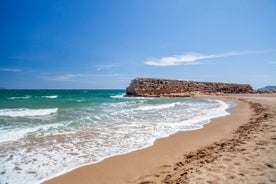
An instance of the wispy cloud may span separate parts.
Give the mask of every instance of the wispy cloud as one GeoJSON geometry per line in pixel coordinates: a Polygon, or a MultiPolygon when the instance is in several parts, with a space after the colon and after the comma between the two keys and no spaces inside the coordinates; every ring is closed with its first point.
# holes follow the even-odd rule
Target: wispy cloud
{"type": "Polygon", "coordinates": [[[269,50],[264,50],[260,51],[246,51],[238,52],[236,51],[223,53],[217,54],[212,54],[206,55],[198,53],[189,53],[181,55],[177,55],[166,57],[161,58],[159,59],[155,59],[157,58],[150,59],[144,62],[144,64],[148,65],[157,66],[174,66],[179,65],[198,64],[203,64],[203,62],[197,62],[200,60],[211,59],[216,58],[220,58],[234,56],[245,55],[256,54],[260,53],[269,52],[269,50]]]}
{"type": "Polygon", "coordinates": [[[272,61],[268,62],[268,63],[272,65],[276,65],[276,61],[272,61]]]}
{"type": "Polygon", "coordinates": [[[20,72],[23,70],[12,68],[0,68],[0,71],[13,72],[20,72]]]}
{"type": "Polygon", "coordinates": [[[45,80],[53,81],[66,82],[82,81],[87,80],[89,81],[97,78],[110,77],[118,77],[122,76],[119,74],[113,73],[115,74],[81,74],[75,73],[77,74],[66,74],[58,75],[48,74],[40,77],[43,78],[45,80]]]}
{"type": "Polygon", "coordinates": [[[58,81],[75,81],[77,78],[82,76],[82,74],[65,74],[63,75],[47,76],[46,76],[41,77],[47,80],[58,81]]]}
{"type": "Polygon", "coordinates": [[[116,65],[111,64],[109,65],[97,65],[96,68],[97,71],[108,70],[112,68],[116,67],[116,65]]]}

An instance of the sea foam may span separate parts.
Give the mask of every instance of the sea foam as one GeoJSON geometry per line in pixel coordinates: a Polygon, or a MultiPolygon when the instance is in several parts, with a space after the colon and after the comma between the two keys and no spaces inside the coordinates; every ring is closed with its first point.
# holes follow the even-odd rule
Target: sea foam
{"type": "Polygon", "coordinates": [[[0,134],[1,134],[0,138],[0,142],[14,141],[17,140],[34,135],[34,136],[40,132],[45,132],[49,130],[54,128],[55,129],[63,125],[61,125],[57,123],[55,124],[41,125],[33,127],[21,128],[23,127],[14,129],[11,131],[10,132],[7,128],[6,130],[0,129],[0,134]]]}
{"type": "Polygon", "coordinates": [[[173,103],[158,105],[151,105],[138,107],[136,110],[142,110],[146,111],[151,110],[157,110],[169,108],[173,107],[181,103],[179,102],[175,102],[177,103],[173,103]]]}
{"type": "Polygon", "coordinates": [[[17,117],[29,117],[42,116],[49,115],[55,113],[57,113],[58,109],[59,108],[45,109],[30,109],[22,108],[19,108],[15,109],[0,109],[0,116],[17,117]]]}
{"type": "Polygon", "coordinates": [[[152,97],[136,97],[132,96],[134,97],[130,96],[126,96],[126,94],[124,93],[122,94],[110,96],[110,98],[114,98],[117,99],[115,98],[120,99],[126,99],[141,100],[146,100],[155,99],[152,97]]]}

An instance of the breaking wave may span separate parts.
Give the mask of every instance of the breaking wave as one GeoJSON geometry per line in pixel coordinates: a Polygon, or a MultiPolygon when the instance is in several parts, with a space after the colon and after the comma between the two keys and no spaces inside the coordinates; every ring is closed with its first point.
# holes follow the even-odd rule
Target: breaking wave
{"type": "Polygon", "coordinates": [[[58,109],[59,108],[47,109],[33,109],[19,108],[17,109],[0,109],[0,116],[17,117],[29,117],[42,116],[49,115],[55,113],[57,113],[58,109]]]}

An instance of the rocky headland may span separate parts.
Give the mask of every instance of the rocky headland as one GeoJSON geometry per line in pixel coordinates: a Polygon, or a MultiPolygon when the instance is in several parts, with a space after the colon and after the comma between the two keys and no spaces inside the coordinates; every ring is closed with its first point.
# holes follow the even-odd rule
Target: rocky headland
{"type": "Polygon", "coordinates": [[[199,94],[201,95],[210,94],[239,94],[254,93],[253,89],[250,85],[246,84],[221,83],[215,82],[197,82],[193,81],[173,80],[166,79],[150,78],[136,78],[131,81],[130,85],[126,88],[126,92],[127,96],[134,96],[155,97],[166,96],[183,97],[187,97],[199,94]]]}

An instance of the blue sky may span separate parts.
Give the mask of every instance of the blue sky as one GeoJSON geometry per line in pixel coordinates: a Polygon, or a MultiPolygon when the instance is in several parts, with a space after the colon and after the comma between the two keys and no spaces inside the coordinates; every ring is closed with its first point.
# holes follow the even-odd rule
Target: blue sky
{"type": "Polygon", "coordinates": [[[85,0],[80,1],[74,0],[2,0],[0,6],[0,87],[21,89],[25,88],[64,89],[73,88],[104,89],[125,88],[134,77],[152,77],[189,80],[243,83],[247,83],[257,88],[269,85],[276,85],[276,1],[272,0],[174,0],[105,0],[101,1],[85,0]]]}

